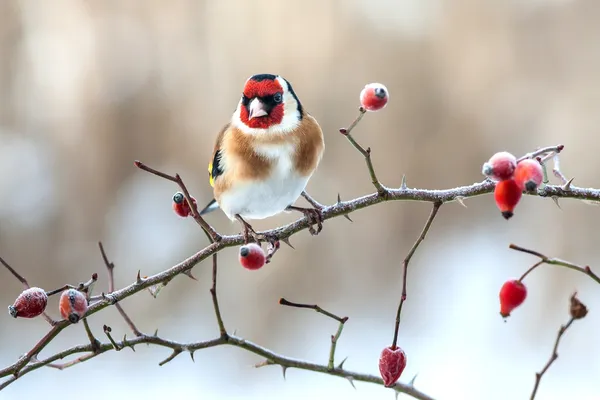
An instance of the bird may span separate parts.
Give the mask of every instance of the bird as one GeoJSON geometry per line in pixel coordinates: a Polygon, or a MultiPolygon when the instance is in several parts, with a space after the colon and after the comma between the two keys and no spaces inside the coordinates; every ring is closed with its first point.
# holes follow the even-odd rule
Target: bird
{"type": "Polygon", "coordinates": [[[213,190],[213,198],[199,213],[203,215],[220,208],[231,221],[238,221],[242,224],[244,239],[247,244],[251,236],[257,242],[268,238],[258,234],[247,221],[265,219],[283,212],[297,211],[303,213],[308,220],[310,233],[316,235],[321,231],[323,219],[321,208],[306,195],[305,187],[322,160],[325,147],[323,131],[315,118],[305,110],[289,81],[279,75],[269,74],[255,74],[246,80],[239,102],[229,122],[225,124],[217,135],[211,160],[208,165],[209,182],[213,190]],[[294,206],[295,201],[303,194],[313,207],[307,208],[294,206]]]}

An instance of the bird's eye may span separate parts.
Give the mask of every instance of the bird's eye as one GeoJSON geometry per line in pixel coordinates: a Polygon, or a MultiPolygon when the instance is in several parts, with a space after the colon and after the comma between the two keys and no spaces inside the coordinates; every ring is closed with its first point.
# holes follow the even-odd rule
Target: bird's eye
{"type": "Polygon", "coordinates": [[[282,101],[282,94],[280,93],[275,93],[273,97],[274,102],[277,103],[281,103],[282,101]]]}
{"type": "Polygon", "coordinates": [[[242,103],[243,105],[247,105],[249,102],[249,98],[244,94],[242,94],[242,103]]]}

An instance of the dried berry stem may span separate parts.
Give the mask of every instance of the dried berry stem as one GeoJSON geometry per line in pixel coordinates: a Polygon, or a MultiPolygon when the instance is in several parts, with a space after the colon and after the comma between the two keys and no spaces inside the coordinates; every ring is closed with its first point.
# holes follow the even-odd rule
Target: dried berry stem
{"type": "Polygon", "coordinates": [[[575,320],[572,316],[567,324],[560,327],[555,342],[552,353],[549,359],[541,371],[536,374],[535,382],[533,390],[530,397],[530,400],[534,400],[541,380],[543,376],[558,357],[558,353],[557,352],[560,341],[562,337],[567,330],[572,324],[575,320]]]}
{"type": "MultiPolygon", "coordinates": [[[[515,250],[536,256],[540,258],[542,263],[553,265],[561,266],[567,268],[580,272],[592,278],[595,282],[600,283],[600,277],[593,272],[591,270],[589,266],[583,267],[573,263],[556,258],[550,258],[543,254],[533,250],[528,249],[518,246],[514,244],[510,244],[508,248],[515,250]]],[[[532,270],[536,268],[540,264],[538,263],[532,267],[520,278],[522,279],[532,270]]]]}
{"type": "Polygon", "coordinates": [[[544,260],[540,260],[531,267],[524,273],[522,275],[518,280],[520,282],[522,282],[526,276],[539,266],[543,264],[544,264],[544,260]]]}
{"type": "MultiPolygon", "coordinates": [[[[99,247],[103,261],[106,267],[108,276],[108,290],[110,294],[115,290],[114,279],[114,263],[110,261],[106,253],[102,242],[98,242],[99,247]]],[[[115,306],[120,314],[132,331],[136,336],[141,336],[142,334],[120,304],[116,302],[115,306]]]]}
{"type": "Polygon", "coordinates": [[[351,132],[358,124],[361,120],[366,112],[366,111],[363,107],[359,107],[359,114],[355,120],[351,124],[348,128],[341,128],[340,131],[348,140],[353,146],[357,150],[362,154],[365,159],[366,164],[371,178],[372,183],[375,187],[378,193],[382,194],[386,194],[386,188],[381,184],[376,176],[373,164],[371,158],[371,149],[369,148],[365,149],[352,137],[351,132]]]}
{"type": "Polygon", "coordinates": [[[187,202],[191,210],[194,219],[214,241],[219,241],[221,237],[200,215],[196,204],[191,199],[190,194],[185,184],[179,174],[175,174],[174,176],[170,175],[152,168],[146,165],[140,161],[136,160],[133,164],[138,168],[167,180],[177,183],[182,191],[187,202]]]}
{"type": "Polygon", "coordinates": [[[396,348],[399,331],[399,327],[401,319],[401,315],[403,304],[407,297],[407,277],[408,265],[416,250],[424,239],[432,224],[442,204],[441,202],[435,202],[420,235],[409,251],[403,262],[403,275],[402,292],[396,316],[394,334],[391,348],[394,349],[396,348]]]}

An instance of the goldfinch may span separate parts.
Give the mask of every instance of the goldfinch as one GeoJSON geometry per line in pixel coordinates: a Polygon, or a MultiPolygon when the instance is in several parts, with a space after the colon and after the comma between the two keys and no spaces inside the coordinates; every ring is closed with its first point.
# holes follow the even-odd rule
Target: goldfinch
{"type": "Polygon", "coordinates": [[[241,98],[231,119],[221,130],[217,136],[212,159],[208,166],[209,180],[215,198],[199,213],[202,215],[219,208],[233,221],[238,220],[242,225],[246,243],[250,234],[258,241],[262,240],[245,219],[264,219],[285,211],[295,210],[304,213],[311,223],[310,233],[318,234],[322,227],[322,216],[319,209],[292,206],[301,195],[320,162],[324,152],[324,140],[323,133],[315,118],[306,112],[289,82],[279,75],[259,74],[252,76],[246,81],[241,98]],[[317,231],[311,226],[315,223],[319,225],[317,231]]]}

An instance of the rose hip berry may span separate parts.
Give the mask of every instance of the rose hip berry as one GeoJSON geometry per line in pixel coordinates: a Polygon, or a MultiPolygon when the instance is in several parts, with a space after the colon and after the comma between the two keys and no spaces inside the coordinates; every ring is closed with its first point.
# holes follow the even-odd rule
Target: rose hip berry
{"type": "Polygon", "coordinates": [[[539,161],[534,159],[524,159],[518,163],[514,172],[514,180],[518,183],[522,190],[530,191],[535,191],[543,181],[543,170],[539,161]]]}
{"type": "MultiPolygon", "coordinates": [[[[175,213],[181,217],[188,217],[192,213],[183,193],[179,192],[176,192],[173,197],[172,207],[175,213]]],[[[196,199],[190,196],[191,202],[197,205],[196,199]]]]}
{"type": "Polygon", "coordinates": [[[18,296],[13,305],[8,307],[9,313],[14,318],[20,317],[23,318],[33,318],[42,314],[47,306],[48,297],[46,293],[43,289],[36,287],[32,287],[25,290],[18,296]]]}
{"type": "Polygon", "coordinates": [[[503,318],[509,317],[512,311],[523,303],[527,295],[527,290],[524,284],[518,280],[509,280],[504,283],[500,290],[499,296],[500,302],[500,313],[503,318]]]}
{"type": "Polygon", "coordinates": [[[503,217],[508,220],[514,215],[514,210],[522,196],[522,189],[514,179],[507,179],[509,180],[504,180],[497,183],[494,192],[494,196],[497,206],[501,212],[503,217]]]}
{"type": "Polygon", "coordinates": [[[386,106],[389,99],[389,93],[387,89],[383,84],[377,83],[371,83],[366,85],[363,89],[360,94],[360,101],[361,105],[365,110],[373,112],[383,109],[386,106]]]}
{"type": "Polygon", "coordinates": [[[262,248],[262,247],[255,243],[250,243],[240,247],[239,254],[239,261],[242,266],[247,269],[252,270],[256,270],[261,268],[265,265],[266,257],[265,253],[262,248]]]}
{"type": "Polygon", "coordinates": [[[390,347],[383,348],[379,360],[379,368],[381,376],[384,382],[384,386],[389,387],[394,385],[401,375],[406,366],[406,355],[402,349],[397,346],[394,348],[390,347]]]}
{"type": "Polygon", "coordinates": [[[483,164],[482,173],[492,179],[498,181],[500,181],[512,178],[517,165],[517,161],[515,156],[508,152],[504,151],[495,154],[485,163],[483,164]]]}
{"type": "Polygon", "coordinates": [[[88,304],[86,297],[82,292],[74,289],[69,289],[62,292],[59,302],[59,310],[62,317],[72,323],[76,323],[83,317],[87,310],[88,304]]]}

